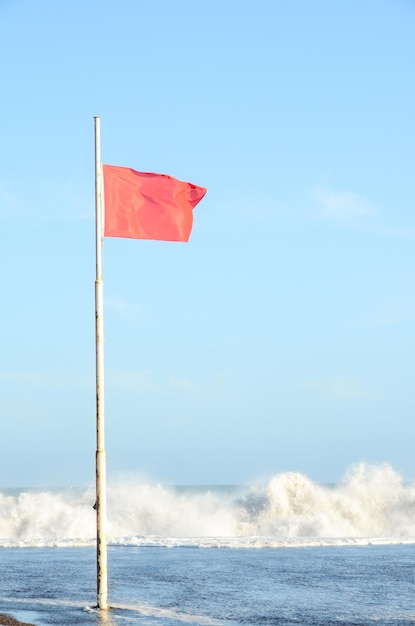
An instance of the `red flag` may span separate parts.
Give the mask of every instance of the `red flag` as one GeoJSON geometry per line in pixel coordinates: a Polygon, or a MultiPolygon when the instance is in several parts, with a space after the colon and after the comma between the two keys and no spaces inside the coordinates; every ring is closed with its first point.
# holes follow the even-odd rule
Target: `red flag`
{"type": "Polygon", "coordinates": [[[204,196],[207,190],[187,182],[183,182],[167,175],[139,172],[130,168],[115,166],[103,165],[105,215],[104,236],[171,241],[188,241],[191,232],[193,220],[193,209],[204,196]]]}

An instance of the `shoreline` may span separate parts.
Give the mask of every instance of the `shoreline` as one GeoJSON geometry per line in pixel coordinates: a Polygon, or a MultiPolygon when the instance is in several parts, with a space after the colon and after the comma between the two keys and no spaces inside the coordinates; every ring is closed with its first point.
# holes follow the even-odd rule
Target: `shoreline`
{"type": "Polygon", "coordinates": [[[22,622],[18,620],[7,614],[1,613],[0,614],[0,626],[33,626],[35,625],[26,622],[22,622]]]}

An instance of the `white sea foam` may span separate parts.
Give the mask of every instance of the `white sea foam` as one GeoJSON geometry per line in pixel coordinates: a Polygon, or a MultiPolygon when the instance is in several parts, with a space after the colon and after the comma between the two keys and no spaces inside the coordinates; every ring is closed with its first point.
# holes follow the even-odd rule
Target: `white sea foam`
{"type": "MultiPolygon", "coordinates": [[[[351,469],[340,484],[330,487],[318,485],[300,473],[282,473],[274,477],[265,485],[234,488],[168,488],[161,485],[130,480],[108,486],[108,532],[110,544],[128,546],[181,546],[251,548],[269,548],[327,545],[356,545],[402,543],[415,543],[415,486],[405,484],[400,476],[389,466],[371,466],[360,464],[351,469]]],[[[16,494],[0,492],[0,547],[94,546],[95,528],[94,493],[92,488],[80,493],[69,491],[23,491],[16,494]]]]}

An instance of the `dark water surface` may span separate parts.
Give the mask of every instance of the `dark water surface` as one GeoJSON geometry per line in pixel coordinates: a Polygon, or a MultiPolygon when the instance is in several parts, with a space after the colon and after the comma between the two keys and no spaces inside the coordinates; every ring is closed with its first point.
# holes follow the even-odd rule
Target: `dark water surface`
{"type": "Polygon", "coordinates": [[[144,548],[115,546],[109,548],[109,601],[113,608],[107,613],[98,613],[90,608],[96,603],[96,573],[95,550],[91,548],[6,548],[1,550],[0,611],[41,626],[107,624],[113,626],[132,624],[167,626],[182,624],[227,624],[231,626],[248,624],[290,626],[371,625],[382,626],[415,625],[415,545],[390,545],[386,546],[346,546],[258,549],[159,547],[144,548]]]}

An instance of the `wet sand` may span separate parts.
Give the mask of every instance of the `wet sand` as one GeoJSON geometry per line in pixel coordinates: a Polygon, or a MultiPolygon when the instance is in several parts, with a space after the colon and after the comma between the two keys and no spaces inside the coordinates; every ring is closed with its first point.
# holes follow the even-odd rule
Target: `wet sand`
{"type": "Polygon", "coordinates": [[[33,625],[26,622],[23,622],[19,621],[12,617],[8,615],[0,613],[0,626],[33,626],[33,625]]]}

